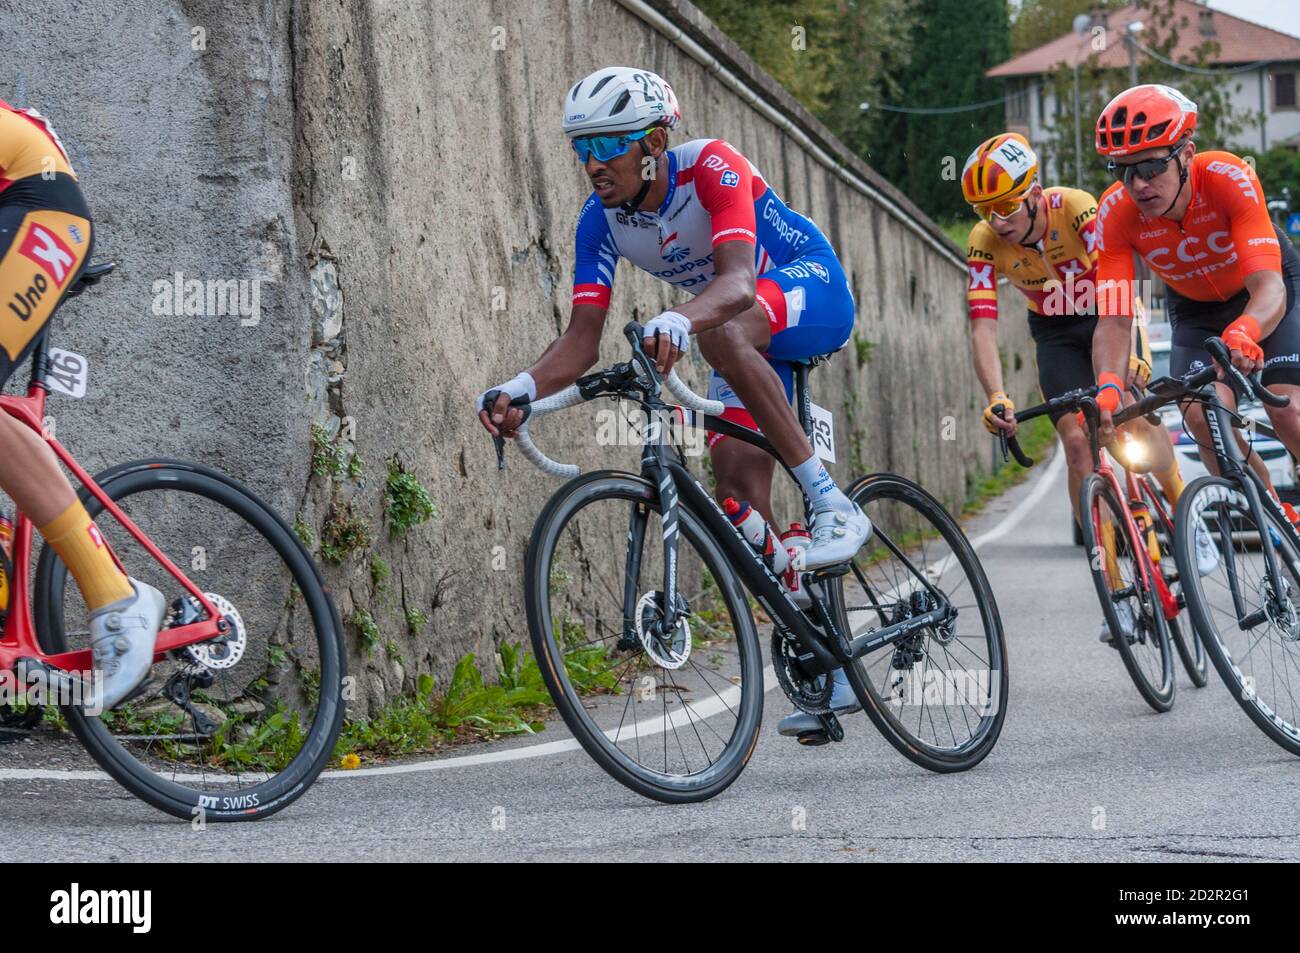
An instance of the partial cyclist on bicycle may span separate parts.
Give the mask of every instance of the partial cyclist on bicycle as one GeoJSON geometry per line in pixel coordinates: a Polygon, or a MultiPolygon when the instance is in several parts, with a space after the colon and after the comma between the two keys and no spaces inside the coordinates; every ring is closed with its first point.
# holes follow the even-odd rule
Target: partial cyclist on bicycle
{"type": "MultiPolygon", "coordinates": [[[[961,177],[963,196],[981,220],[972,227],[968,242],[968,298],[973,366],[989,401],[982,418],[989,433],[1015,435],[1014,403],[1005,391],[997,339],[997,280],[1004,275],[1026,298],[1031,335],[1035,343],[1039,384],[1044,400],[1051,400],[1074,389],[1090,386],[1094,380],[1093,337],[1098,324],[1091,293],[1096,274],[1096,201],[1086,190],[1044,186],[1038,181],[1039,161],[1027,139],[1016,133],[1001,133],[980,144],[968,158],[961,177]]],[[[1051,416],[1065,455],[1071,512],[1079,519],[1079,488],[1093,467],[1088,437],[1077,415],[1058,412],[1051,416]]],[[[1172,505],[1176,505],[1183,483],[1166,429],[1142,422],[1131,425],[1150,452],[1150,467],[1172,505]]],[[[1133,322],[1124,387],[1142,387],[1150,375],[1151,354],[1144,325],[1133,322]]],[[[1109,641],[1109,630],[1103,621],[1102,641],[1109,641]]]]}
{"type": "MultiPolygon", "coordinates": [[[[32,109],[18,109],[0,99],[0,300],[6,305],[0,315],[0,387],[27,360],[60,303],[89,259],[95,236],[92,220],[65,149],[47,119],[32,109]]],[[[163,595],[148,585],[128,577],[66,478],[52,450],[34,433],[9,414],[0,414],[0,486],[32,521],[74,577],[89,610],[90,641],[100,693],[86,701],[87,710],[110,710],[143,683],[152,665],[155,640],[166,609],[163,595]]]]}
{"type": "MultiPolygon", "coordinates": [[[[760,428],[798,480],[812,507],[811,545],[803,563],[808,571],[849,561],[871,536],[871,525],[864,513],[842,492],[818,458],[792,410],[792,361],[834,352],[849,339],[854,319],[854,303],[844,272],[830,244],[813,222],[788,208],[748,160],[722,139],[697,139],[669,149],[668,136],[681,113],[671,87],[652,71],[608,66],[578,81],[564,98],[563,127],[594,189],[578,216],[572,315],[567,329],[531,367],[492,389],[502,392],[490,414],[482,409],[485,390],[474,407],[492,435],[514,436],[523,412],[508,405],[513,398],[547,396],[569,385],[595,364],[619,257],[694,296],[646,322],[645,348],[665,374],[687,352],[693,335],[713,371],[709,395],[727,404],[726,419],[760,428]]],[[[775,527],[770,498],[774,461],[761,450],[711,433],[709,442],[718,498],[747,499],[775,527]]],[[[844,711],[856,709],[856,700],[841,671],[833,704],[844,711]]],[[[782,723],[782,733],[797,734],[801,727],[782,723]]],[[[817,722],[798,712],[790,718],[817,722]]]]}
{"type": "MultiPolygon", "coordinates": [[[[1230,350],[1234,365],[1246,374],[1262,371],[1263,385],[1291,399],[1288,407],[1265,407],[1277,435],[1294,457],[1300,460],[1300,255],[1269,216],[1263,191],[1254,169],[1238,156],[1220,150],[1197,154],[1193,138],[1197,122],[1197,105],[1171,86],[1146,84],[1122,92],[1104,108],[1096,124],[1096,148],[1117,180],[1103,195],[1099,208],[1098,312],[1100,316],[1096,352],[1103,426],[1109,427],[1110,414],[1118,405],[1120,377],[1135,297],[1133,253],[1138,253],[1167,285],[1167,309],[1174,333],[1169,375],[1177,377],[1210,362],[1202,344],[1207,337],[1219,336],[1230,350]]],[[[1184,405],[1186,425],[1201,447],[1201,458],[1212,473],[1218,473],[1204,412],[1198,403],[1184,405]]],[[[1268,473],[1257,454],[1251,453],[1251,465],[1271,489],[1268,473]]],[[[1235,410],[1235,396],[1221,385],[1221,399],[1235,410]]],[[[1294,524],[1300,519],[1288,504],[1284,508],[1294,524]]]]}

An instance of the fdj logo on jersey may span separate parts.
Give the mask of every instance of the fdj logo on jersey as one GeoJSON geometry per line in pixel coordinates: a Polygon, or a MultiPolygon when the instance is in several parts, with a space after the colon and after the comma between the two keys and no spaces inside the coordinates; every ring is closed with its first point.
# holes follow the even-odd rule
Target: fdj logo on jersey
{"type": "Polygon", "coordinates": [[[681,261],[689,256],[690,250],[674,243],[680,233],[674,232],[662,241],[660,248],[660,254],[663,259],[668,262],[673,263],[681,261]]]}
{"type": "Polygon", "coordinates": [[[720,178],[721,185],[733,188],[737,186],[739,181],[738,174],[733,170],[726,170],[720,178]]]}

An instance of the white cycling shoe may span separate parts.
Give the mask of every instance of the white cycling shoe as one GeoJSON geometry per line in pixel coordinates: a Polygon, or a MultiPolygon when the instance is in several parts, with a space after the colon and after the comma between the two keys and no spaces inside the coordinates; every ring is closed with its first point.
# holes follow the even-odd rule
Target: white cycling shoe
{"type": "MultiPolygon", "coordinates": [[[[831,695],[830,707],[835,714],[852,714],[862,709],[849,683],[843,669],[838,669],[833,674],[834,687],[831,695]]],[[[820,732],[823,726],[817,716],[797,710],[778,722],[778,733],[783,736],[796,737],[811,732],[820,732]]]]}
{"type": "Polygon", "coordinates": [[[810,528],[812,541],[803,558],[803,569],[809,571],[850,561],[870,538],[874,527],[858,505],[854,504],[850,512],[831,510],[815,514],[810,528]]]}
{"type": "Polygon", "coordinates": [[[1194,539],[1198,572],[1203,577],[1210,575],[1219,566],[1220,554],[1212,536],[1203,521],[1198,520],[1195,530],[1194,539]]]}
{"type": "Polygon", "coordinates": [[[145,583],[132,579],[133,595],[97,610],[89,616],[90,642],[95,669],[99,677],[97,694],[85,706],[99,713],[112,709],[138,688],[148,675],[152,665],[156,638],[166,612],[165,599],[159,591],[145,583]]]}
{"type": "MultiPolygon", "coordinates": [[[[1126,601],[1115,605],[1116,611],[1120,619],[1123,636],[1131,643],[1134,639],[1136,630],[1136,620],[1132,608],[1126,601]]],[[[1105,619],[1103,619],[1098,641],[1114,646],[1114,638],[1105,619]]]]}

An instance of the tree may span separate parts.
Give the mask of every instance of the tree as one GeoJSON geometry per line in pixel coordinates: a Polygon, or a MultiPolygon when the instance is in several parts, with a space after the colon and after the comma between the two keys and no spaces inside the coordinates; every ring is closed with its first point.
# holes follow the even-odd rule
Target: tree
{"type": "Polygon", "coordinates": [[[1064,34],[1072,32],[1074,19],[1081,14],[1089,14],[1097,10],[1116,9],[1124,5],[1124,0],[1022,0],[1012,26],[1011,41],[1012,55],[1018,55],[1054,40],[1064,34]]]}
{"type": "Polygon", "coordinates": [[[872,110],[887,112],[874,131],[866,159],[933,218],[943,221],[969,216],[958,180],[963,163],[976,144],[1004,127],[1004,104],[999,100],[982,109],[934,114],[888,111],[889,106],[914,109],[958,107],[996,99],[1003,93],[1003,83],[985,78],[984,72],[1007,58],[1009,51],[1009,12],[1006,0],[914,0],[915,21],[910,62],[897,68],[890,80],[900,93],[893,103],[872,104],[872,110]]]}
{"type": "Polygon", "coordinates": [[[697,6],[721,29],[849,147],[862,154],[870,137],[873,116],[864,121],[858,103],[898,93],[890,83],[889,71],[907,60],[913,14],[911,0],[697,0],[697,6]]]}

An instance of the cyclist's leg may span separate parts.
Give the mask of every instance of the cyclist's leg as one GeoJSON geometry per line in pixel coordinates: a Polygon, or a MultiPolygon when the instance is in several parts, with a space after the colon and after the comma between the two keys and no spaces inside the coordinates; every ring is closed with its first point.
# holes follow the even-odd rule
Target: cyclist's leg
{"type": "Polygon", "coordinates": [[[844,275],[828,243],[815,241],[804,258],[763,274],[757,281],[755,306],[726,324],[698,335],[702,354],[737,393],[809,497],[815,514],[812,545],[806,553],[806,566],[816,568],[849,559],[870,535],[870,524],[858,508],[843,494],[814,451],[780,387],[777,375],[760,351],[777,360],[794,360],[832,351],[846,342],[852,329],[853,303],[844,275]]]}
{"type": "MultiPolygon", "coordinates": [[[[1093,317],[1041,316],[1031,313],[1029,319],[1031,334],[1035,342],[1039,384],[1044,400],[1051,400],[1072,390],[1090,386],[1094,381],[1091,357],[1091,342],[1097,319],[1093,317]]],[[[1062,411],[1052,413],[1051,419],[1062,445],[1067,467],[1067,487],[1072,513],[1079,519],[1079,491],[1083,480],[1092,469],[1088,439],[1075,414],[1062,411]]]]}
{"type": "MultiPolygon", "coordinates": [[[[771,482],[776,463],[775,459],[763,450],[742,441],[727,438],[719,433],[709,432],[707,439],[715,481],[715,494],[720,503],[728,497],[747,501],[757,509],[773,528],[781,527],[771,506],[771,482]]],[[[758,429],[756,422],[730,386],[716,371],[711,375],[708,398],[721,401],[726,407],[722,418],[749,428],[758,429]]],[[[791,391],[792,369],[782,361],[774,366],[784,386],[788,402],[791,391]]]]}
{"type": "MultiPolygon", "coordinates": [[[[114,705],[145,677],[152,662],[153,645],[165,608],[161,593],[128,579],[64,475],[53,452],[38,436],[6,414],[0,414],[0,485],[31,520],[74,577],[90,612],[91,643],[97,667],[104,672],[103,694],[90,702],[91,708],[114,705]]],[[[63,175],[48,183],[21,185],[22,201],[0,205],[0,385],[28,358],[71,284],[90,257],[94,227],[73,179],[63,175]],[[57,208],[30,205],[37,195],[48,195],[57,208]]]]}
{"type": "MultiPolygon", "coordinates": [[[[1143,417],[1133,421],[1127,428],[1147,446],[1149,469],[1163,491],[1171,507],[1176,505],[1184,487],[1182,478],[1168,430],[1163,423],[1152,424],[1143,417]]],[[[1132,383],[1140,390],[1145,388],[1154,361],[1145,325],[1142,321],[1134,320],[1134,351],[1132,359],[1145,369],[1132,383]]]]}

